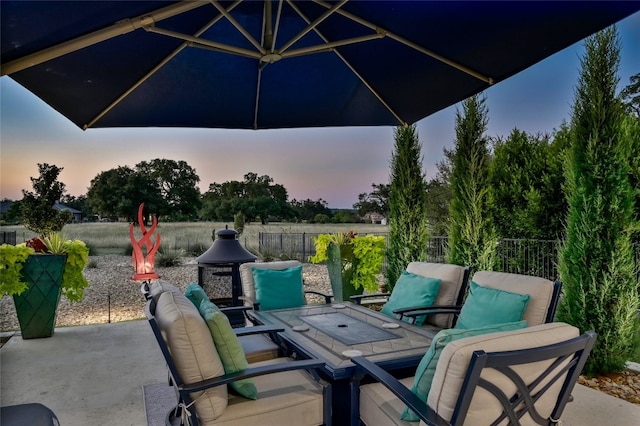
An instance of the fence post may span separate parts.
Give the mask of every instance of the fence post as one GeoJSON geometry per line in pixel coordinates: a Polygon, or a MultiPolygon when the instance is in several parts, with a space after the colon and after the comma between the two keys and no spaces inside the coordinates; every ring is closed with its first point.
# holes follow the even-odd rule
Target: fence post
{"type": "Polygon", "coordinates": [[[304,263],[306,259],[306,234],[304,231],[302,234],[302,262],[304,263]]]}

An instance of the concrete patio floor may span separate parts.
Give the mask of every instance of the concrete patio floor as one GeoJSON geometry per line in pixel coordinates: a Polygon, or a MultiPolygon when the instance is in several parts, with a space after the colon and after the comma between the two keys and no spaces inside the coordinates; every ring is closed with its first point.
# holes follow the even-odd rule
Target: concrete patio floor
{"type": "MultiPolygon", "coordinates": [[[[108,324],[58,328],[52,338],[29,340],[24,340],[18,335],[13,336],[0,350],[0,405],[5,406],[33,402],[43,403],[55,412],[63,426],[79,426],[112,424],[138,426],[146,426],[141,386],[167,381],[167,374],[163,358],[146,320],[108,324]]],[[[598,391],[577,384],[574,394],[575,400],[568,405],[562,418],[563,426],[606,425],[630,426],[637,425],[640,418],[640,407],[598,391]]]]}

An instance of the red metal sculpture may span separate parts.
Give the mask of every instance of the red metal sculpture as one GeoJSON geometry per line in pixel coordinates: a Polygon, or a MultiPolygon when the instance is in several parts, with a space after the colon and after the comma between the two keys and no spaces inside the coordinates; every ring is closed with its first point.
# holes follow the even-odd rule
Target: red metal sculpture
{"type": "Polygon", "coordinates": [[[143,281],[159,278],[154,269],[155,255],[160,245],[160,234],[156,234],[156,242],[152,244],[151,237],[157,226],[157,217],[153,216],[153,224],[147,232],[143,218],[143,211],[144,203],[139,205],[138,218],[138,222],[142,233],[142,237],[139,241],[135,239],[134,230],[134,223],[130,223],[130,237],[133,249],[132,254],[133,265],[136,273],[133,275],[133,279],[143,281]]]}

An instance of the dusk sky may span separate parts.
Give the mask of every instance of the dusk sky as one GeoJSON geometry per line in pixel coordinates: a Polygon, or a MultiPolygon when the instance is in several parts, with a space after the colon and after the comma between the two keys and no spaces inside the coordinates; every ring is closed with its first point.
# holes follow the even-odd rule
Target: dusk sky
{"type": "MultiPolygon", "coordinates": [[[[86,194],[91,180],[100,172],[126,165],[132,167],[139,162],[160,158],[186,161],[200,177],[199,189],[204,193],[210,184],[242,179],[247,172],[270,176],[287,189],[290,199],[324,199],[331,208],[351,208],[360,193],[370,192],[372,183],[389,183],[390,161],[394,143],[392,127],[370,127],[264,130],[170,129],[92,129],[83,131],[5,75],[0,80],[0,198],[22,199],[21,189],[32,190],[30,176],[38,176],[37,163],[48,163],[65,168],[58,179],[66,184],[67,193],[76,196],[86,194]]],[[[569,121],[580,67],[580,58],[584,53],[583,41],[572,46],[485,91],[489,113],[489,136],[507,136],[515,128],[531,133],[550,133],[564,121],[569,121]]],[[[442,159],[443,147],[452,148],[455,137],[455,112],[459,103],[417,122],[424,160],[424,171],[429,179],[436,174],[435,164],[442,159]]],[[[640,13],[636,13],[617,24],[622,46],[620,76],[620,88],[629,84],[629,77],[640,72],[640,13]]]]}

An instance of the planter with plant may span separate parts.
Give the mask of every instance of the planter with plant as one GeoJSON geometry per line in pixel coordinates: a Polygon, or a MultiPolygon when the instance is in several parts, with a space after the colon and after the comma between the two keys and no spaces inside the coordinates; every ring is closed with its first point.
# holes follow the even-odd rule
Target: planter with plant
{"type": "Polygon", "coordinates": [[[89,249],[81,240],[67,240],[60,232],[64,225],[70,221],[72,217],[68,211],[55,210],[54,206],[63,194],[65,185],[56,179],[63,168],[46,164],[37,164],[41,176],[31,179],[34,192],[24,191],[21,209],[24,227],[37,233],[37,237],[15,246],[4,244],[0,246],[0,294],[13,296],[23,339],[45,337],[50,337],[53,333],[59,299],[62,293],[71,302],[81,301],[84,296],[84,289],[89,285],[82,272],[88,261],[89,249]]]}
{"type": "Polygon", "coordinates": [[[330,280],[335,301],[349,300],[350,296],[362,294],[364,290],[371,292],[377,291],[379,286],[377,276],[381,271],[386,248],[384,236],[367,235],[361,236],[353,232],[348,233],[322,234],[314,239],[316,254],[309,259],[313,263],[320,263],[326,261],[330,280]]]}
{"type": "Polygon", "coordinates": [[[20,324],[21,334],[24,339],[50,337],[53,333],[59,300],[62,293],[70,302],[77,302],[83,299],[85,288],[89,285],[82,272],[88,261],[89,250],[83,242],[78,240],[68,240],[56,232],[42,239],[36,238],[15,246],[4,244],[0,246],[0,294],[13,296],[17,316],[20,324]]]}

